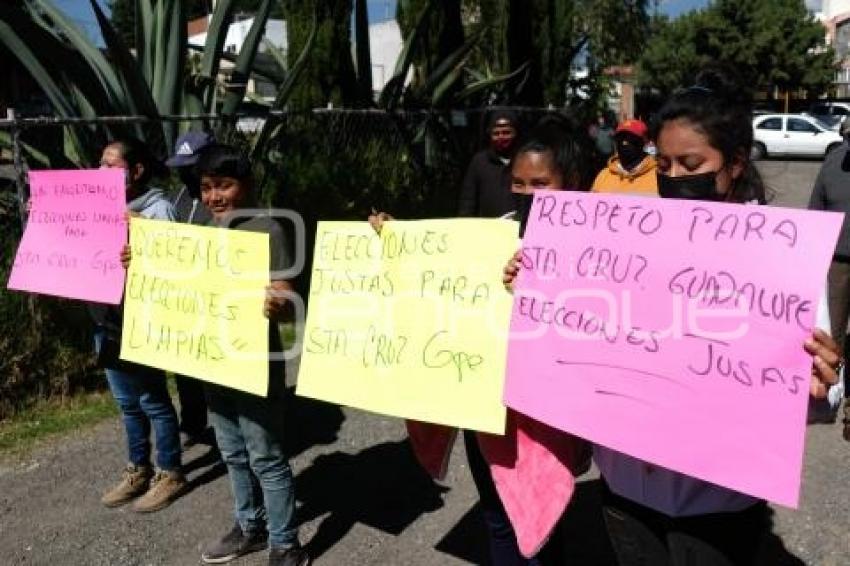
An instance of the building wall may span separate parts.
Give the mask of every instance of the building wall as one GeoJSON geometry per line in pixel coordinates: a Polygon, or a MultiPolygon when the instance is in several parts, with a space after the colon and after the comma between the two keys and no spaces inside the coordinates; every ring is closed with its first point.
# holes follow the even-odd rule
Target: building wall
{"type": "MultiPolygon", "coordinates": [[[[369,25],[369,34],[372,68],[373,91],[380,92],[388,81],[392,78],[396,63],[403,46],[400,29],[397,22],[393,19],[369,25]]],[[[253,23],[253,17],[231,24],[226,37],[224,50],[235,55],[239,53],[253,23]]],[[[285,21],[269,19],[265,29],[265,38],[274,46],[286,52],[288,48],[288,41],[285,21]]],[[[274,94],[270,93],[271,84],[258,85],[252,80],[249,85],[249,93],[268,98],[274,98],[274,94]]],[[[193,45],[204,46],[208,34],[204,31],[189,36],[189,43],[193,45]]],[[[226,62],[222,63],[222,71],[225,72],[232,66],[226,62]]],[[[266,47],[261,43],[260,52],[265,51],[266,47]]]]}
{"type": "Polygon", "coordinates": [[[839,63],[834,82],[834,96],[841,97],[850,97],[850,0],[823,0],[820,12],[815,15],[823,24],[826,30],[826,41],[835,51],[839,63]]]}
{"type": "Polygon", "coordinates": [[[395,19],[369,25],[369,39],[371,56],[373,91],[380,92],[392,77],[396,63],[402,49],[402,35],[395,19]]]}

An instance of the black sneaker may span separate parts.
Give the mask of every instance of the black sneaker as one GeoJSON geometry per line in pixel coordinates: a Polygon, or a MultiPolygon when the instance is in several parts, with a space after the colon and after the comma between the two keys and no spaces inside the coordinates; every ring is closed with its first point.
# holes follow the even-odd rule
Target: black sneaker
{"type": "Polygon", "coordinates": [[[203,552],[201,558],[204,563],[211,564],[225,563],[247,554],[265,549],[267,545],[267,532],[263,531],[245,533],[237,522],[229,533],[216,542],[209,544],[203,552]]]}
{"type": "Polygon", "coordinates": [[[269,556],[269,566],[308,566],[310,563],[310,558],[304,549],[299,546],[284,548],[271,548],[269,556]]]}

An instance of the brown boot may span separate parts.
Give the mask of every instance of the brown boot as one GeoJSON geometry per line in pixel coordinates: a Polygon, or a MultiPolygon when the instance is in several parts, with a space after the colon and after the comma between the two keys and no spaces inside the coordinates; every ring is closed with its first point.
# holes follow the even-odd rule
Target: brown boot
{"type": "Polygon", "coordinates": [[[158,471],[151,481],[149,490],[133,504],[132,510],[137,512],[144,513],[158,511],[168,506],[182,494],[186,487],[187,483],[184,475],[178,471],[158,471]]]}
{"type": "Polygon", "coordinates": [[[102,496],[101,503],[107,507],[116,507],[127,503],[146,492],[148,488],[150,480],[153,475],[153,469],[149,466],[137,466],[132,464],[128,464],[123,473],[123,477],[121,482],[112,488],[102,496]]]}

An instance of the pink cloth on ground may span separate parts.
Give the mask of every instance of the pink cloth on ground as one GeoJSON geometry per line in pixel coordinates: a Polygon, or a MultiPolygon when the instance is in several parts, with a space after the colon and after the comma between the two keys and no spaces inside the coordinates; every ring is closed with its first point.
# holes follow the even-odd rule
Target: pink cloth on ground
{"type": "MultiPolygon", "coordinates": [[[[478,438],[481,451],[488,463],[498,493],[515,532],[519,549],[524,556],[531,557],[537,554],[548,539],[571,499],[575,485],[575,477],[588,470],[590,459],[589,445],[582,440],[518,413],[509,410],[505,436],[499,436],[479,433],[478,438]]],[[[425,469],[435,478],[443,478],[457,430],[444,426],[407,420],[407,427],[415,454],[425,469]]]]}

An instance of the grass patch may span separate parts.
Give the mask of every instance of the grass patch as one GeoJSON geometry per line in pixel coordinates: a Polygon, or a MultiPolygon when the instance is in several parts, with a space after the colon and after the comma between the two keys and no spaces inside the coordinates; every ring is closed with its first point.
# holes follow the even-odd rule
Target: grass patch
{"type": "Polygon", "coordinates": [[[30,408],[24,410],[9,419],[0,422],[0,454],[4,455],[22,453],[33,447],[35,443],[56,435],[62,434],[91,425],[118,414],[118,408],[109,391],[76,395],[65,399],[41,402],[30,408]]]}
{"type": "MultiPolygon", "coordinates": [[[[119,411],[111,395],[108,391],[81,394],[63,399],[39,402],[32,407],[22,410],[9,419],[0,421],[0,455],[20,454],[26,452],[39,442],[54,436],[63,434],[95,424],[107,418],[117,415],[119,411]]],[[[295,341],[295,328],[293,323],[285,323],[280,326],[282,340],[285,348],[291,347],[295,341]]],[[[177,393],[173,376],[169,373],[167,382],[170,394],[175,397],[177,393]]]]}

